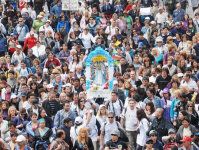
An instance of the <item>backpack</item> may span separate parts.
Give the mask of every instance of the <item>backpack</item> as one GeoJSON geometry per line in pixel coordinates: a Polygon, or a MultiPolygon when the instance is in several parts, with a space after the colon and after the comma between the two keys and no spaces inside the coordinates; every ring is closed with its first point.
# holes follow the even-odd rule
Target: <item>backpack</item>
{"type": "Polygon", "coordinates": [[[164,146],[164,150],[171,150],[172,147],[176,145],[176,143],[168,143],[164,146]]]}
{"type": "Polygon", "coordinates": [[[61,35],[65,35],[66,33],[66,26],[67,22],[65,22],[64,26],[61,26],[59,30],[59,32],[61,35]]]}
{"type": "MultiPolygon", "coordinates": [[[[118,128],[118,129],[120,132],[120,137],[118,137],[122,140],[120,141],[129,142],[129,140],[126,134],[123,130],[124,129],[119,128],[118,122],[116,120],[116,124],[118,128]]],[[[108,122],[105,122],[104,126],[104,130],[105,128],[105,127],[107,123],[108,122]]],[[[105,134],[105,130],[104,131],[104,136],[105,134]]]]}
{"type": "MultiPolygon", "coordinates": [[[[119,100],[119,104],[122,111],[123,106],[122,108],[122,103],[120,99],[117,100],[119,100]]],[[[115,113],[115,109],[113,103],[112,104],[113,109],[114,115],[115,113]]],[[[110,103],[110,101],[107,106],[108,109],[110,103]]],[[[125,113],[126,113],[126,112],[125,111],[125,113]]]]}
{"type": "MultiPolygon", "coordinates": [[[[26,69],[29,75],[29,68],[26,67],[26,69]]],[[[19,70],[19,74],[21,71],[21,67],[19,70]]]]}
{"type": "Polygon", "coordinates": [[[96,35],[95,32],[95,28],[97,25],[96,23],[93,27],[89,26],[91,25],[89,24],[88,23],[89,31],[92,35],[94,37],[96,35]]]}

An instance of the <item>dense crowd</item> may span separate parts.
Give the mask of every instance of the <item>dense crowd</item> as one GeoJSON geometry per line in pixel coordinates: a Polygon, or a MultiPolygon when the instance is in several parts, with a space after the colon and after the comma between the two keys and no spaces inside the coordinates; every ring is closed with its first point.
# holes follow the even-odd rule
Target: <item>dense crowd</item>
{"type": "MultiPolygon", "coordinates": [[[[78,10],[64,10],[68,3],[58,0],[1,0],[0,11],[0,127],[0,150],[108,150],[112,149],[117,150],[199,150],[199,121],[198,117],[199,107],[199,0],[87,0],[78,0],[78,10]],[[113,79],[113,90],[111,90],[110,97],[89,97],[86,80],[93,80],[98,77],[95,73],[88,77],[86,71],[87,59],[90,53],[100,47],[102,51],[108,52],[114,64],[113,79]],[[192,18],[186,12],[191,8],[192,18]]],[[[109,68],[105,59],[105,66],[106,76],[107,88],[110,88],[108,84],[109,79],[108,74],[109,68]]],[[[75,5],[75,1],[70,1],[71,5],[75,5]]]]}

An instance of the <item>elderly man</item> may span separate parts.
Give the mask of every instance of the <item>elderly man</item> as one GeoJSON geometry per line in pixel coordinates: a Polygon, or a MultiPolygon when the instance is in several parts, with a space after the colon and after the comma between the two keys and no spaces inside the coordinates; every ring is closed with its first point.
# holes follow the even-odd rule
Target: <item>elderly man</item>
{"type": "Polygon", "coordinates": [[[157,133],[157,137],[159,138],[156,138],[160,141],[162,141],[162,137],[167,135],[169,129],[173,128],[172,124],[164,117],[163,118],[164,110],[162,108],[158,108],[157,110],[156,108],[155,117],[151,125],[148,130],[147,135],[149,135],[149,133],[151,130],[155,130],[157,133]]]}
{"type": "Polygon", "coordinates": [[[82,65],[78,64],[76,67],[75,74],[76,77],[81,78],[79,77],[84,76],[84,74],[82,70],[82,65]]]}
{"type": "Polygon", "coordinates": [[[31,150],[31,146],[30,148],[27,144],[26,146],[26,139],[23,135],[19,135],[16,140],[17,144],[17,147],[16,145],[15,150],[19,150],[17,149],[22,150],[31,150]]]}
{"type": "Polygon", "coordinates": [[[173,13],[173,19],[175,22],[180,21],[184,20],[183,19],[184,14],[185,16],[185,10],[181,9],[181,4],[179,3],[175,6],[178,8],[174,10],[173,13]]]}

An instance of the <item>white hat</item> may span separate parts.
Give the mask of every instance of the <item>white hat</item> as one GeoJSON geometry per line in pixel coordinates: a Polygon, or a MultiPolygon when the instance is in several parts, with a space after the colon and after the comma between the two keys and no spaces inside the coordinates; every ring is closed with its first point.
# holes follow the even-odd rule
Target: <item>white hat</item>
{"type": "Polygon", "coordinates": [[[65,88],[66,86],[66,84],[62,85],[62,88],[65,88]]]}
{"type": "Polygon", "coordinates": [[[72,86],[69,82],[68,84],[67,82],[66,87],[70,87],[71,89],[72,86]]]}
{"type": "Polygon", "coordinates": [[[113,81],[113,85],[118,84],[118,82],[119,81],[115,80],[113,81]]]}
{"type": "Polygon", "coordinates": [[[70,52],[70,53],[73,52],[77,53],[76,49],[72,49],[70,52]]]}
{"type": "Polygon", "coordinates": [[[48,20],[45,22],[49,22],[52,23],[50,22],[52,21],[48,20]]]}
{"type": "Polygon", "coordinates": [[[82,118],[78,116],[77,118],[76,116],[75,123],[76,124],[80,124],[84,121],[83,120],[82,118]]]}
{"type": "Polygon", "coordinates": [[[177,76],[179,77],[183,77],[183,73],[178,73],[177,76]]]}
{"type": "Polygon", "coordinates": [[[146,17],[145,20],[150,20],[150,18],[148,17],[146,17]]]}
{"type": "Polygon", "coordinates": [[[11,94],[11,99],[17,98],[17,95],[13,94],[12,96],[11,94]]]}
{"type": "Polygon", "coordinates": [[[54,86],[52,84],[48,84],[47,87],[47,89],[54,88],[54,86]]]}
{"type": "Polygon", "coordinates": [[[23,47],[20,45],[18,45],[15,47],[21,49],[23,47]]]}
{"type": "Polygon", "coordinates": [[[156,42],[163,42],[162,38],[161,37],[157,37],[156,40],[156,42]]]}
{"type": "MultiPolygon", "coordinates": [[[[92,113],[93,113],[93,110],[90,109],[89,112],[92,113]]],[[[88,113],[88,110],[85,112],[88,113]]]]}
{"type": "Polygon", "coordinates": [[[37,18],[42,18],[44,16],[38,15],[37,18]]]}
{"type": "Polygon", "coordinates": [[[156,24],[156,22],[155,21],[151,21],[150,24],[156,24]]]}
{"type": "Polygon", "coordinates": [[[105,107],[104,103],[103,105],[102,103],[99,107],[100,110],[102,107],[105,107]]]}
{"type": "Polygon", "coordinates": [[[43,69],[43,74],[48,74],[48,69],[46,68],[43,69]]]}
{"type": "Polygon", "coordinates": [[[16,142],[19,142],[26,141],[25,137],[22,135],[18,135],[20,136],[17,136],[16,142]]]}

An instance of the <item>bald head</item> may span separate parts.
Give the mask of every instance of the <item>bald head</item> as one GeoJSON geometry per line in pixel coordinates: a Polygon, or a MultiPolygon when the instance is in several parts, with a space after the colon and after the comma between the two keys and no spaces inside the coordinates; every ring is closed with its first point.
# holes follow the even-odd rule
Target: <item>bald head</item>
{"type": "Polygon", "coordinates": [[[176,6],[179,11],[181,8],[181,4],[179,3],[177,3],[176,6]]]}

